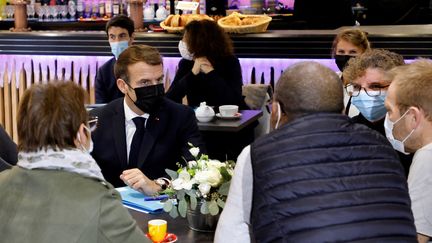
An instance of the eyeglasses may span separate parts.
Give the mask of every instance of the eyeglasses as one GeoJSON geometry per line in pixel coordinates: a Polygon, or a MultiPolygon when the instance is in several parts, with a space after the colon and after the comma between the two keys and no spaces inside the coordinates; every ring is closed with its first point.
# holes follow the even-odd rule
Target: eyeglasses
{"type": "Polygon", "coordinates": [[[361,89],[365,89],[364,90],[368,96],[373,97],[380,96],[382,93],[382,91],[385,91],[388,86],[389,88],[389,85],[372,85],[367,89],[359,85],[353,84],[347,84],[349,85],[345,86],[345,89],[348,95],[354,97],[358,96],[360,93],[361,89]]]}
{"type": "Polygon", "coordinates": [[[98,118],[97,116],[93,116],[91,117],[90,117],[87,123],[89,128],[90,132],[94,132],[97,128],[98,118]]]}

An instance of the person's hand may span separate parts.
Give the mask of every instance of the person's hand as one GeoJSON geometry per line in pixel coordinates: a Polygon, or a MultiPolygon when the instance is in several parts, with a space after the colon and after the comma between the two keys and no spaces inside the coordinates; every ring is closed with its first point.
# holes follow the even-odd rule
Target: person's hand
{"type": "Polygon", "coordinates": [[[206,57],[199,57],[194,60],[194,65],[192,69],[192,73],[195,75],[196,75],[200,72],[202,72],[206,74],[214,70],[213,66],[212,65],[208,60],[206,57]]]}
{"type": "Polygon", "coordinates": [[[141,170],[134,168],[135,169],[131,169],[123,171],[120,177],[124,182],[127,185],[136,190],[148,195],[153,195],[157,193],[162,188],[158,185],[152,180],[151,180],[141,172],[141,170]]]}

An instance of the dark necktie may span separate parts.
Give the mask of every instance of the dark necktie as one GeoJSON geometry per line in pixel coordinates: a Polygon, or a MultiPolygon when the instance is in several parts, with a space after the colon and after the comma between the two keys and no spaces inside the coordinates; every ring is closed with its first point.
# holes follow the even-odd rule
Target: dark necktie
{"type": "Polygon", "coordinates": [[[132,119],[136,127],[136,130],[133,136],[133,138],[131,144],[129,155],[129,162],[127,168],[137,168],[138,162],[138,158],[141,146],[142,141],[144,136],[145,130],[144,124],[146,119],[142,117],[136,117],[132,119]]]}

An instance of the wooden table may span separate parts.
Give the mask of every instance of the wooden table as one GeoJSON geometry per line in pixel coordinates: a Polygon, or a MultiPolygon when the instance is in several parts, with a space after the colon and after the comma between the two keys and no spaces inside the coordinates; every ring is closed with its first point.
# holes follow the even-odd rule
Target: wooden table
{"type": "Polygon", "coordinates": [[[213,242],[214,236],[214,232],[212,233],[199,232],[189,229],[187,220],[184,218],[178,217],[175,219],[171,218],[167,213],[155,214],[150,214],[142,213],[131,209],[127,209],[132,216],[137,222],[139,228],[141,228],[144,233],[148,232],[147,222],[152,219],[165,219],[168,223],[168,233],[174,233],[178,238],[177,242],[184,243],[192,243],[196,242],[203,243],[209,243],[213,242]]]}
{"type": "Polygon", "coordinates": [[[198,122],[199,130],[202,131],[206,131],[229,132],[237,132],[256,121],[262,116],[262,110],[243,110],[239,112],[242,114],[241,119],[228,120],[215,117],[212,121],[208,122],[198,122]]]}

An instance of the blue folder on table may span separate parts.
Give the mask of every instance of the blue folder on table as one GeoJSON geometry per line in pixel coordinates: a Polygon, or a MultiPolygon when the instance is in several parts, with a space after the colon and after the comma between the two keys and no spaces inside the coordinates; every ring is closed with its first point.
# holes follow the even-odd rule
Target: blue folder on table
{"type": "Polygon", "coordinates": [[[125,187],[116,188],[116,190],[120,193],[122,200],[123,205],[128,208],[138,211],[152,214],[159,213],[163,211],[163,203],[159,200],[149,200],[151,201],[145,200],[151,198],[151,196],[148,196],[133,189],[127,186],[125,187]]]}

